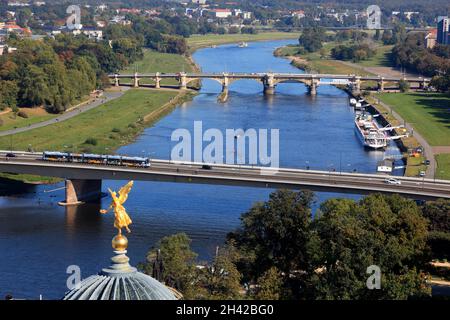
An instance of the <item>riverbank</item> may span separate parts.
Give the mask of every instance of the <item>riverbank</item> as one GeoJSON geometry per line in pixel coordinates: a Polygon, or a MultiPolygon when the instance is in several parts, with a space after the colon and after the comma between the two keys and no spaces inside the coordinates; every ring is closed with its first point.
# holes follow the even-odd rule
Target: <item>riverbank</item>
{"type": "MultiPolygon", "coordinates": [[[[424,155],[415,154],[409,151],[411,151],[420,147],[425,148],[425,152],[428,156],[430,150],[425,140],[419,134],[413,134],[406,137],[403,137],[396,141],[397,144],[402,152],[405,165],[406,166],[404,175],[410,177],[419,177],[421,172],[426,172],[427,178],[433,178],[435,170],[435,160],[431,157],[429,166],[425,165],[424,163],[426,159],[424,155]]],[[[389,125],[393,127],[401,126],[405,125],[404,120],[394,111],[390,107],[374,97],[373,95],[365,97],[365,98],[373,112],[380,115],[380,120],[384,126],[389,125]]],[[[393,129],[393,134],[401,136],[405,134],[404,128],[393,129]]],[[[413,129],[409,126],[405,126],[407,132],[413,133],[413,129]]]]}
{"type": "MultiPolygon", "coordinates": [[[[443,94],[425,92],[417,93],[380,93],[373,97],[368,97],[369,102],[377,112],[383,115],[392,126],[405,125],[409,131],[413,133],[412,137],[401,138],[399,142],[405,155],[406,169],[405,176],[419,176],[421,172],[425,171],[428,178],[439,178],[446,179],[450,174],[450,157],[446,147],[450,146],[450,130],[446,125],[450,117],[449,110],[450,96],[443,94]],[[426,158],[422,156],[412,156],[410,151],[419,147],[425,149],[426,158]],[[431,161],[429,167],[424,164],[425,160],[431,161]],[[445,150],[445,152],[435,152],[440,150],[445,150]]],[[[356,63],[352,62],[329,59],[330,51],[336,44],[335,42],[325,43],[321,53],[298,54],[299,47],[294,45],[277,48],[274,52],[274,56],[283,57],[289,59],[293,65],[308,72],[387,76],[400,76],[400,72],[392,67],[389,60],[389,53],[393,46],[381,46],[377,48],[377,53],[369,59],[356,63]]],[[[367,83],[361,89],[376,87],[374,83],[367,83]]],[[[400,135],[404,132],[396,130],[396,134],[400,135]]]]}
{"type": "Polygon", "coordinates": [[[423,92],[408,93],[379,93],[375,95],[385,107],[393,111],[409,130],[413,130],[416,137],[424,148],[427,156],[431,163],[430,167],[433,171],[431,177],[446,179],[450,179],[450,129],[447,124],[450,119],[450,96],[447,94],[423,92]]]}
{"type": "MultiPolygon", "coordinates": [[[[101,103],[103,99],[97,101],[96,105],[82,113],[75,110],[75,114],[71,116],[67,113],[56,115],[48,119],[43,119],[21,129],[14,129],[19,131],[6,137],[0,137],[0,145],[2,149],[26,150],[31,149],[35,151],[52,150],[79,152],[112,153],[118,148],[131,142],[147,127],[152,125],[179,104],[191,99],[197,93],[190,91],[182,91],[166,89],[132,89],[126,92],[129,88],[122,88],[118,91],[113,87],[109,90],[116,93],[115,98],[106,103],[101,103]],[[63,121],[55,121],[59,118],[68,118],[63,121]],[[19,132],[25,129],[31,129],[25,132],[19,132]],[[97,119],[102,119],[101,123],[97,119]]],[[[162,53],[146,49],[142,59],[120,72],[127,73],[134,73],[134,67],[140,72],[178,72],[182,70],[189,72],[200,70],[191,57],[174,54],[162,53]]],[[[0,173],[0,178],[33,184],[54,183],[59,179],[27,175],[13,175],[5,173],[0,173]]]]}
{"type": "Polygon", "coordinates": [[[194,35],[190,36],[187,40],[188,45],[191,53],[198,49],[203,48],[209,47],[215,45],[230,44],[228,43],[249,42],[264,41],[275,40],[298,39],[300,33],[282,32],[262,32],[264,33],[250,34],[229,34],[221,35],[217,34],[199,35],[194,35]]]}
{"type": "MultiPolygon", "coordinates": [[[[116,149],[133,141],[146,127],[150,126],[177,105],[190,99],[194,93],[187,91],[161,90],[146,89],[130,89],[119,98],[115,99],[84,113],[65,121],[29,131],[13,135],[13,149],[20,150],[26,150],[31,147],[34,151],[55,150],[75,152],[88,152],[104,154],[113,153],[116,149]]],[[[9,178],[26,182],[39,183],[47,183],[54,182],[54,178],[23,176],[13,176],[3,173],[0,177],[9,178]]],[[[9,149],[11,141],[10,137],[0,137],[0,149],[9,149]]]]}
{"type": "Polygon", "coordinates": [[[299,46],[295,45],[290,45],[278,48],[274,51],[274,55],[278,57],[283,57],[290,60],[292,65],[294,66],[312,73],[346,74],[352,74],[364,76],[372,76],[376,74],[367,71],[362,68],[346,64],[341,61],[332,59],[329,58],[331,50],[336,44],[335,42],[324,43],[322,52],[316,52],[299,54],[299,46]]]}

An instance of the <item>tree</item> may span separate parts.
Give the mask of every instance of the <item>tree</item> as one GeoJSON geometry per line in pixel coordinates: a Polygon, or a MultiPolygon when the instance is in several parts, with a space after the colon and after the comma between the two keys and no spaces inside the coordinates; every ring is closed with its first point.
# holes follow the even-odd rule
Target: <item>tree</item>
{"type": "Polygon", "coordinates": [[[164,267],[162,278],[167,285],[173,287],[183,293],[189,294],[192,289],[192,284],[195,273],[195,260],[197,256],[190,248],[191,239],[184,233],[181,233],[165,237],[160,240],[156,248],[153,249],[148,252],[146,262],[139,265],[139,268],[151,276],[154,271],[153,268],[156,257],[159,250],[164,267]]]}
{"type": "Polygon", "coordinates": [[[309,226],[311,219],[311,211],[310,206],[313,200],[313,194],[308,191],[295,192],[287,190],[278,190],[270,195],[269,200],[265,203],[257,203],[246,213],[241,216],[242,228],[231,234],[227,237],[235,241],[241,252],[240,268],[244,271],[245,280],[255,280],[262,275],[274,265],[287,276],[293,270],[303,269],[307,266],[306,247],[309,237],[309,226]]]}
{"type": "Polygon", "coordinates": [[[19,90],[19,89],[16,82],[14,81],[0,80],[0,110],[4,110],[6,108],[10,108],[14,109],[16,107],[17,103],[17,94],[19,90]]]}
{"type": "Polygon", "coordinates": [[[205,289],[205,298],[214,299],[221,299],[225,300],[234,299],[238,299],[242,297],[241,291],[243,287],[240,285],[241,275],[237,268],[236,263],[239,257],[239,254],[232,241],[229,241],[224,247],[220,248],[212,264],[208,266],[200,273],[198,286],[205,289]]]}
{"type": "Polygon", "coordinates": [[[380,29],[377,29],[374,36],[374,40],[379,41],[383,38],[382,37],[380,29]]]}
{"type": "Polygon", "coordinates": [[[429,220],[429,227],[430,233],[428,241],[432,251],[432,258],[446,259],[450,259],[450,201],[445,199],[441,199],[434,201],[428,201],[422,208],[423,216],[429,220]]]}
{"type": "Polygon", "coordinates": [[[381,39],[384,45],[389,45],[395,43],[393,42],[393,38],[392,31],[390,30],[384,30],[383,34],[381,39]]]}
{"type": "Polygon", "coordinates": [[[314,52],[320,50],[322,47],[322,41],[324,41],[325,36],[325,32],[323,28],[319,28],[313,27],[315,28],[305,28],[303,32],[299,38],[299,45],[303,47],[306,51],[310,52],[314,52]]]}
{"type": "Polygon", "coordinates": [[[426,256],[427,222],[421,214],[420,210],[413,201],[402,198],[398,195],[386,196],[376,194],[366,197],[357,203],[352,200],[344,199],[332,199],[323,203],[320,208],[320,217],[313,223],[317,236],[314,240],[317,253],[312,260],[314,272],[309,272],[308,287],[308,294],[314,298],[325,299],[405,299],[430,295],[430,289],[425,283],[425,277],[419,270],[423,270],[428,257],[426,256]],[[369,275],[365,272],[370,265],[377,265],[381,270],[381,290],[367,290],[366,281],[369,275]]]}
{"type": "Polygon", "coordinates": [[[404,80],[400,80],[399,83],[399,89],[401,92],[405,92],[409,91],[409,89],[410,87],[408,82],[404,80]]]}
{"type": "Polygon", "coordinates": [[[428,219],[430,223],[430,230],[435,231],[450,232],[450,200],[446,199],[440,199],[433,201],[427,201],[422,208],[423,213],[424,217],[428,219]]]}
{"type": "Polygon", "coordinates": [[[276,267],[272,267],[263,274],[257,281],[257,288],[255,296],[256,300],[280,300],[283,296],[283,289],[284,283],[283,278],[280,272],[276,267]]]}

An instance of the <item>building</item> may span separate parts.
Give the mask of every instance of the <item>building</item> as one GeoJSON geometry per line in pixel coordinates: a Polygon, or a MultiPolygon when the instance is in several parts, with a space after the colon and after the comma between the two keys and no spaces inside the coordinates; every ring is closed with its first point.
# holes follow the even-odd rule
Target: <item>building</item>
{"type": "Polygon", "coordinates": [[[6,53],[11,53],[17,50],[18,49],[13,47],[9,47],[6,45],[0,44],[0,55],[1,57],[4,53],[8,52],[6,53]]]}
{"type": "Polygon", "coordinates": [[[2,31],[7,34],[11,33],[15,33],[22,36],[26,36],[31,35],[31,30],[28,28],[23,28],[17,25],[13,22],[9,22],[5,23],[1,23],[0,26],[0,31],[2,31]]]}
{"type": "Polygon", "coordinates": [[[426,48],[431,49],[436,45],[437,37],[437,29],[432,29],[426,34],[425,38],[426,48]]]}
{"type": "Polygon", "coordinates": [[[449,27],[450,21],[449,17],[440,16],[442,17],[438,17],[437,32],[437,41],[439,44],[443,44],[447,45],[450,44],[450,40],[449,27]]]}
{"type": "Polygon", "coordinates": [[[292,17],[297,17],[295,18],[301,19],[305,17],[305,13],[304,10],[294,10],[296,11],[292,11],[291,14],[292,17]]]}
{"type": "Polygon", "coordinates": [[[78,35],[82,34],[86,36],[90,39],[92,39],[98,41],[103,40],[103,32],[102,30],[86,28],[87,29],[76,29],[72,30],[73,35],[78,35]]]}
{"type": "Polygon", "coordinates": [[[386,159],[379,162],[378,161],[377,168],[377,172],[386,173],[392,173],[394,165],[393,166],[394,161],[390,159],[386,159]]]}
{"type": "Polygon", "coordinates": [[[31,5],[27,2],[13,1],[9,2],[8,1],[8,6],[15,7],[27,7],[31,5]]]}
{"type": "Polygon", "coordinates": [[[226,18],[232,16],[232,11],[229,9],[214,9],[210,11],[216,18],[226,18]]]}
{"type": "Polygon", "coordinates": [[[244,11],[240,14],[240,15],[242,19],[251,19],[252,17],[252,12],[244,11]]]}
{"type": "Polygon", "coordinates": [[[132,22],[131,21],[126,19],[125,16],[115,15],[117,16],[113,16],[111,20],[108,22],[111,24],[127,25],[131,25],[132,22]]]}

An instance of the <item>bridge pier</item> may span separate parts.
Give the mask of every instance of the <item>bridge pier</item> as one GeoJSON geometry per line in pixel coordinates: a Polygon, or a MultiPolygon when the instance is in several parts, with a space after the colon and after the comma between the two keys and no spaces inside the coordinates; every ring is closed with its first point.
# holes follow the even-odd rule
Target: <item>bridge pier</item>
{"type": "Polygon", "coordinates": [[[308,93],[313,96],[316,96],[317,94],[317,89],[319,85],[319,80],[315,79],[312,79],[310,83],[310,85],[308,85],[308,93]]]}
{"type": "Polygon", "coordinates": [[[114,79],[114,83],[115,87],[119,87],[120,86],[119,79],[117,74],[115,74],[114,79]]]}
{"type": "Polygon", "coordinates": [[[179,80],[179,89],[184,90],[188,89],[187,88],[187,82],[186,73],[182,72],[184,73],[180,73],[179,80]]]}
{"type": "Polygon", "coordinates": [[[356,75],[353,79],[352,88],[352,93],[355,95],[359,95],[361,92],[361,77],[357,76],[356,75]]]}
{"type": "Polygon", "coordinates": [[[425,90],[427,89],[428,85],[426,81],[425,80],[424,78],[419,84],[420,89],[425,90]]]}
{"type": "Polygon", "coordinates": [[[134,76],[133,86],[134,88],[138,88],[139,86],[139,82],[138,73],[135,73],[134,76]]]}
{"type": "Polygon", "coordinates": [[[95,180],[73,179],[68,179],[65,181],[66,189],[66,199],[58,204],[64,206],[84,204],[84,202],[101,198],[101,190],[102,180],[95,180]]]}
{"type": "Polygon", "coordinates": [[[158,89],[160,88],[160,80],[161,82],[160,74],[158,71],[155,75],[155,88],[158,89]]]}
{"type": "Polygon", "coordinates": [[[275,94],[275,84],[274,75],[273,73],[269,73],[265,75],[263,79],[264,90],[264,94],[268,95],[272,95],[275,94]]]}
{"type": "Polygon", "coordinates": [[[385,83],[384,78],[383,76],[378,82],[378,90],[381,92],[383,92],[385,87],[385,83]]]}

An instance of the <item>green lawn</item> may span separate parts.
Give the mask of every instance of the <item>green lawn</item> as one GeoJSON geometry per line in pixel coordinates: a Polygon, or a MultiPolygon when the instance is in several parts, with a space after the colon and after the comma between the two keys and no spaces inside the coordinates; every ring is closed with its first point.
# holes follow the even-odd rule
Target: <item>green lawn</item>
{"type": "Polygon", "coordinates": [[[176,54],[162,53],[147,49],[144,49],[144,58],[134,63],[127,68],[121,71],[121,73],[134,73],[136,67],[138,73],[150,73],[159,71],[160,72],[167,72],[165,73],[177,72],[185,70],[187,72],[192,70],[190,63],[183,56],[176,54]]]}
{"type": "Polygon", "coordinates": [[[49,114],[44,112],[38,115],[30,115],[29,118],[23,118],[16,115],[12,111],[11,113],[0,115],[0,131],[4,131],[12,129],[17,128],[25,127],[32,124],[48,120],[58,116],[55,114],[49,114]]]}
{"type": "MultiPolygon", "coordinates": [[[[320,51],[316,52],[309,53],[303,54],[298,54],[299,46],[292,45],[279,48],[274,52],[275,55],[280,56],[296,56],[306,60],[309,70],[319,73],[344,74],[354,74],[364,76],[374,75],[373,73],[367,72],[360,68],[348,65],[338,60],[331,59],[330,56],[331,49],[335,47],[339,43],[333,42],[327,42],[329,43],[324,43],[323,47],[325,56],[321,56],[320,51]]],[[[347,44],[350,42],[345,42],[343,44],[347,44]]]]}
{"type": "Polygon", "coordinates": [[[292,32],[262,32],[257,34],[228,34],[222,35],[216,34],[198,35],[194,35],[190,36],[187,40],[190,49],[195,50],[200,48],[207,47],[212,45],[216,45],[239,42],[244,41],[248,42],[253,41],[274,40],[289,39],[298,39],[300,33],[292,32]]]}
{"type": "Polygon", "coordinates": [[[376,52],[376,54],[372,57],[366,60],[361,61],[356,64],[358,64],[362,66],[369,67],[391,67],[392,63],[389,58],[391,52],[393,47],[392,45],[388,46],[381,46],[377,47],[376,52]]]}
{"type": "Polygon", "coordinates": [[[382,93],[377,95],[383,102],[391,106],[406,121],[412,124],[415,129],[427,140],[430,145],[435,146],[450,146],[450,95],[435,93],[382,93]]]}
{"type": "MultiPolygon", "coordinates": [[[[145,49],[143,59],[139,60],[120,72],[124,74],[133,74],[136,69],[138,73],[152,73],[156,72],[173,73],[184,71],[187,72],[191,72],[193,69],[193,67],[189,61],[182,55],[166,53],[162,53],[147,49],[145,49]]],[[[178,83],[174,80],[162,80],[160,85],[172,85],[178,83]]],[[[153,81],[147,79],[143,79],[139,82],[146,84],[153,83],[153,81]]],[[[125,79],[123,80],[131,83],[131,79],[125,79]]]]}
{"type": "MultiPolygon", "coordinates": [[[[35,151],[50,150],[67,150],[83,152],[111,153],[116,148],[129,142],[148,124],[141,120],[147,115],[156,110],[176,96],[176,92],[157,91],[146,89],[131,89],[119,98],[108,102],[98,107],[65,121],[14,135],[12,139],[13,149],[20,150],[27,150],[30,145],[35,151]],[[97,143],[86,143],[86,139],[92,139],[97,143]]],[[[11,137],[0,137],[0,149],[10,149],[11,137]]]]}
{"type": "Polygon", "coordinates": [[[421,156],[422,157],[408,157],[407,160],[407,165],[406,169],[405,176],[412,177],[419,177],[420,172],[422,171],[426,171],[427,167],[427,166],[422,163],[425,161],[425,157],[421,156]]]}
{"type": "Polygon", "coordinates": [[[436,178],[450,180],[450,154],[439,154],[437,155],[436,156],[437,165],[436,174],[436,178]]]}

